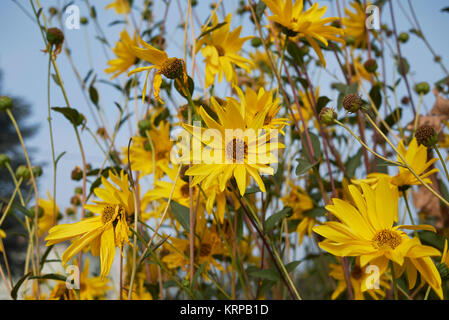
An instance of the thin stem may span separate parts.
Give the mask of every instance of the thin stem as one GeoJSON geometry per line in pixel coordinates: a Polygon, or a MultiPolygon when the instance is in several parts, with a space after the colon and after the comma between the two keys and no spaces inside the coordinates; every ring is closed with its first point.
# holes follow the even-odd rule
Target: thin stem
{"type": "Polygon", "coordinates": [[[447,178],[449,182],[449,173],[447,168],[446,163],[444,160],[444,159],[441,154],[437,145],[432,146],[438,155],[439,159],[442,164],[444,170],[447,178]]]}
{"type": "MultiPolygon", "coordinates": [[[[409,217],[411,221],[412,225],[416,225],[415,224],[413,217],[408,201],[406,190],[404,190],[402,191],[405,202],[409,217]]],[[[415,237],[419,237],[418,236],[417,230],[414,230],[414,233],[415,237]]]]}
{"type": "Polygon", "coordinates": [[[390,261],[390,268],[392,277],[392,281],[394,296],[394,300],[398,300],[398,293],[396,280],[395,275],[393,263],[394,262],[390,261]]]}

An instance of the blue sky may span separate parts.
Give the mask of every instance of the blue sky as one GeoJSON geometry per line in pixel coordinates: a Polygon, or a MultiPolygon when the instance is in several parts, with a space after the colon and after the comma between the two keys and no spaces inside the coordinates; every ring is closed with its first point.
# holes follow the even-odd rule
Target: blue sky
{"type": "MultiPolygon", "coordinates": [[[[48,56],[40,51],[44,49],[42,39],[36,24],[11,0],[2,0],[0,4],[0,29],[1,35],[0,68],[3,73],[3,90],[11,95],[23,97],[31,106],[29,122],[40,124],[40,129],[36,135],[27,141],[27,145],[35,148],[34,163],[44,163],[44,174],[39,183],[39,194],[44,197],[47,190],[51,192],[53,175],[51,164],[51,152],[47,119],[47,72],[48,56]]],[[[80,184],[70,181],[70,173],[76,164],[81,166],[81,160],[73,129],[61,115],[52,114],[56,153],[67,152],[58,165],[58,203],[62,211],[67,206],[74,187],[80,184]]],[[[66,44],[71,50],[73,59],[83,78],[94,64],[98,79],[109,79],[102,71],[105,67],[107,61],[100,42],[95,37],[96,33],[93,23],[89,23],[87,31],[82,25],[80,30],[65,30],[66,44]],[[90,59],[86,49],[87,42],[90,48],[90,59]]],[[[449,61],[449,45],[447,34],[449,27],[449,14],[439,11],[449,4],[444,0],[411,0],[424,31],[435,51],[441,55],[444,63],[449,61]]],[[[445,75],[438,66],[432,62],[432,57],[422,41],[411,35],[409,43],[402,45],[402,53],[410,61],[412,82],[427,81],[431,84],[445,75]]],[[[93,128],[92,118],[73,71],[65,55],[61,54],[57,60],[71,104],[86,116],[93,128]]],[[[173,0],[166,23],[168,50],[169,56],[180,55],[183,47],[183,31],[177,27],[181,19],[177,1],[173,0]]],[[[109,0],[90,0],[96,7],[100,23],[110,43],[114,44],[123,28],[122,24],[109,27],[109,23],[120,18],[111,10],[103,10],[109,0]]],[[[107,84],[97,83],[97,87],[111,126],[117,118],[117,109],[114,105],[114,100],[122,104],[123,100],[118,91],[107,84]]],[[[98,166],[103,162],[104,156],[88,132],[83,132],[82,138],[88,162],[98,166]]],[[[396,1],[394,1],[398,31],[407,31],[411,27],[396,1]]],[[[62,95],[58,87],[52,81],[51,86],[51,106],[65,106],[62,95]]],[[[212,1],[200,0],[196,12],[200,22],[206,21],[210,11],[208,4],[212,1]]],[[[323,94],[329,91],[330,78],[324,73],[313,77],[315,85],[319,85],[323,94]]],[[[117,146],[126,146],[130,135],[129,129],[126,124],[120,131],[117,146]]],[[[318,1],[328,6],[327,16],[337,16],[335,1],[318,1]]],[[[159,20],[165,7],[162,1],[154,1],[156,5],[153,13],[159,20]]],[[[244,24],[244,35],[248,35],[250,24],[236,17],[233,21],[233,27],[244,24]]],[[[424,99],[424,110],[429,110],[433,104],[434,98],[430,93],[424,99]]],[[[67,1],[40,0],[45,9],[51,5],[69,3],[67,1]]],[[[225,7],[228,12],[233,12],[237,5],[238,1],[225,0],[225,7]]],[[[74,1],[80,8],[81,16],[88,15],[87,8],[84,1],[74,1]]],[[[339,75],[336,63],[330,59],[328,63],[328,70],[339,75]]],[[[387,67],[388,77],[392,77],[394,67],[391,58],[387,67]]],[[[29,1],[17,0],[31,14],[29,1]]],[[[389,12],[385,12],[382,20],[391,23],[389,12]]],[[[409,14],[407,1],[400,1],[409,14]]],[[[180,0],[184,15],[186,1],[180,0]]],[[[126,81],[126,76],[118,78],[121,82],[126,81]]],[[[335,92],[328,96],[335,99],[335,92]]],[[[139,7],[141,2],[136,0],[136,6],[139,7]]],[[[197,61],[203,60],[199,53],[197,61]]],[[[107,54],[113,58],[112,51],[107,54]]],[[[250,19],[245,14],[244,19],[250,19]]],[[[218,17],[222,18],[221,11],[218,17]]]]}

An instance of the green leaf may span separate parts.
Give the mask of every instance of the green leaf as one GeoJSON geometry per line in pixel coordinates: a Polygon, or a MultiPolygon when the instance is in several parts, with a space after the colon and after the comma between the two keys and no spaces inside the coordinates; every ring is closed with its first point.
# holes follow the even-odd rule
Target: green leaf
{"type": "MultiPolygon", "coordinates": [[[[392,127],[401,120],[402,114],[402,108],[398,107],[398,108],[394,110],[385,118],[385,122],[390,128],[392,127]]],[[[380,129],[381,129],[383,133],[387,134],[388,132],[387,128],[385,127],[383,123],[380,124],[380,129]]]]}
{"type": "Polygon", "coordinates": [[[95,87],[94,87],[92,83],[89,88],[89,95],[91,100],[94,104],[94,105],[98,107],[99,97],[98,92],[95,87]]]}
{"type": "Polygon", "coordinates": [[[325,208],[321,207],[317,207],[307,211],[303,212],[303,215],[309,217],[317,217],[324,216],[326,213],[327,212],[325,208]]]}
{"type": "Polygon", "coordinates": [[[371,89],[369,93],[369,94],[377,109],[379,109],[381,105],[382,102],[381,87],[380,85],[374,85],[371,89]]]}
{"type": "Polygon", "coordinates": [[[205,261],[195,273],[193,279],[191,283],[191,288],[193,289],[194,286],[198,278],[204,270],[207,264],[205,261]]]}
{"type": "Polygon", "coordinates": [[[68,120],[76,127],[82,124],[84,117],[76,109],[68,107],[52,107],[51,109],[64,115],[64,117],[68,120]]]}
{"type": "Polygon", "coordinates": [[[448,238],[437,234],[431,231],[419,231],[418,234],[419,239],[421,240],[423,244],[429,245],[434,247],[441,251],[444,249],[444,244],[445,242],[448,238]]]}
{"type": "Polygon", "coordinates": [[[313,164],[309,162],[309,161],[305,159],[299,158],[298,160],[298,164],[296,168],[295,172],[297,176],[300,176],[307,173],[310,169],[314,167],[318,162],[313,163],[313,164]]]}
{"type": "Polygon", "coordinates": [[[449,12],[449,7],[444,7],[446,8],[442,8],[441,11],[444,12],[449,12]]]}
{"type": "Polygon", "coordinates": [[[273,281],[279,281],[280,279],[279,273],[276,271],[272,269],[255,269],[248,271],[248,273],[251,277],[257,278],[260,278],[273,281]]]}
{"type": "MultiPolygon", "coordinates": [[[[309,136],[312,147],[314,154],[314,159],[319,160],[321,156],[321,146],[319,138],[315,134],[310,131],[308,131],[309,136]]],[[[304,141],[306,145],[303,145],[303,147],[301,151],[302,154],[304,159],[308,159],[308,151],[305,150],[307,149],[308,150],[308,143],[306,135],[304,131],[302,134],[303,137],[302,141],[304,141]]]]}
{"type": "Polygon", "coordinates": [[[299,260],[291,262],[286,265],[285,266],[286,269],[288,273],[289,273],[293,272],[296,268],[302,261],[299,260]]]}
{"type": "Polygon", "coordinates": [[[66,154],[66,151],[63,151],[63,152],[59,154],[55,160],[55,164],[57,164],[62,157],[66,154]]]}
{"type": "Polygon", "coordinates": [[[61,86],[61,84],[57,76],[55,75],[57,74],[52,74],[52,77],[55,83],[59,86],[61,86]]]}
{"type": "Polygon", "coordinates": [[[12,300],[17,300],[17,297],[18,291],[20,288],[22,284],[32,273],[33,272],[29,272],[20,279],[18,281],[15,285],[11,291],[11,297],[14,299],[12,300]]]}
{"type": "Polygon", "coordinates": [[[321,96],[318,98],[317,105],[317,111],[318,113],[327,105],[329,101],[332,101],[326,96],[321,96]]]}
{"type": "Polygon", "coordinates": [[[55,245],[52,245],[48,247],[47,248],[45,252],[42,256],[40,262],[40,269],[42,272],[42,269],[44,265],[47,261],[46,259],[51,250],[54,246],[55,245]]]}
{"type": "Polygon", "coordinates": [[[248,187],[245,192],[245,195],[261,192],[260,188],[257,186],[251,186],[253,187],[248,187]]]}
{"type": "MultiPolygon", "coordinates": [[[[175,79],[174,84],[175,88],[180,94],[182,96],[187,99],[187,95],[185,94],[184,93],[184,85],[182,81],[183,80],[175,79]]],[[[188,77],[188,89],[190,93],[191,98],[192,97],[194,90],[194,83],[193,79],[189,76],[188,77]]]]}
{"type": "Polygon", "coordinates": [[[170,204],[170,207],[171,211],[175,218],[187,232],[190,232],[190,209],[172,200],[170,204]]]}
{"type": "Polygon", "coordinates": [[[346,167],[347,176],[352,179],[355,175],[355,170],[360,166],[362,161],[361,162],[363,150],[364,149],[360,148],[355,155],[349,158],[345,165],[346,167]]]}
{"type": "Polygon", "coordinates": [[[50,273],[51,274],[47,274],[38,276],[31,276],[30,279],[42,279],[51,280],[66,281],[67,277],[64,276],[60,274],[50,273]]]}
{"type": "Polygon", "coordinates": [[[267,233],[271,231],[275,226],[276,224],[285,218],[289,217],[293,213],[293,209],[292,208],[287,206],[280,211],[271,215],[272,216],[268,217],[266,221],[265,220],[264,231],[267,233]]]}

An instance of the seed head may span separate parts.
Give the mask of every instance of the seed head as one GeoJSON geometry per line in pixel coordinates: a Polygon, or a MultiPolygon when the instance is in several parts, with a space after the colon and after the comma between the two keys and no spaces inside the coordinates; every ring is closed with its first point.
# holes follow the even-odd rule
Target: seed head
{"type": "Polygon", "coordinates": [[[337,118],[337,114],[333,109],[326,107],[325,107],[320,111],[319,115],[319,119],[322,124],[327,125],[332,125],[337,118]]]}
{"type": "Polygon", "coordinates": [[[416,138],[418,143],[423,145],[427,147],[430,147],[436,144],[438,137],[436,130],[433,127],[429,125],[422,125],[416,130],[415,135],[416,138]]]}
{"type": "Polygon", "coordinates": [[[363,102],[360,96],[356,94],[349,94],[344,97],[342,102],[343,106],[348,112],[353,113],[357,112],[362,106],[363,104],[363,102]]]}

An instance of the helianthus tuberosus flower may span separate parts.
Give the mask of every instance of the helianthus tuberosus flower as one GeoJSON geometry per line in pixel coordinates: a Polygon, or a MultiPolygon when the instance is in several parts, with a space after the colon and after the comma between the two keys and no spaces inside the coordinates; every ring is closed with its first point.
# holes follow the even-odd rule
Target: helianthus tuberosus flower
{"type": "Polygon", "coordinates": [[[107,5],[104,9],[108,9],[112,8],[115,10],[116,14],[127,14],[129,13],[131,9],[128,0],[115,0],[107,5]]]}
{"type": "Polygon", "coordinates": [[[43,214],[38,220],[39,236],[41,236],[47,232],[53,225],[56,220],[59,213],[59,209],[58,207],[54,202],[54,201],[49,194],[48,196],[49,200],[47,200],[40,198],[38,201],[38,206],[43,209],[43,214]],[[54,215],[56,215],[56,219],[55,217],[54,215]]]}
{"type": "Polygon", "coordinates": [[[136,61],[136,57],[133,52],[131,48],[133,46],[138,46],[135,36],[132,40],[128,33],[126,29],[121,32],[120,37],[120,41],[117,42],[115,48],[111,49],[117,57],[108,61],[109,67],[105,69],[105,73],[113,73],[111,80],[129,69],[136,61]]]}
{"type": "Polygon", "coordinates": [[[153,65],[149,66],[139,67],[129,72],[127,76],[143,71],[147,71],[142,96],[142,101],[145,102],[147,83],[149,74],[152,69],[156,69],[157,71],[154,76],[153,84],[154,96],[159,102],[163,103],[163,102],[159,95],[160,93],[160,88],[162,81],[162,74],[168,78],[171,79],[183,81],[183,85],[187,83],[187,74],[184,60],[173,57],[169,58],[165,52],[154,47],[142,40],[139,35],[138,39],[138,43],[144,47],[132,46],[132,50],[137,57],[153,65]]]}
{"type": "Polygon", "coordinates": [[[227,81],[237,85],[237,79],[234,67],[235,65],[241,68],[249,74],[254,63],[238,54],[246,40],[253,38],[251,37],[238,38],[242,29],[242,25],[231,32],[230,29],[232,14],[228,14],[225,19],[223,26],[216,28],[218,24],[218,19],[214,13],[212,20],[212,25],[203,31],[203,34],[214,28],[216,29],[206,34],[197,41],[196,46],[197,53],[200,50],[205,59],[205,83],[206,87],[210,87],[214,83],[215,77],[218,73],[218,79],[221,83],[224,74],[227,81]]]}
{"type": "Polygon", "coordinates": [[[45,238],[47,246],[67,240],[74,239],[62,256],[62,261],[64,265],[80,251],[89,245],[93,255],[96,256],[100,255],[101,263],[101,278],[107,276],[111,268],[117,245],[121,250],[124,243],[129,243],[128,234],[128,225],[134,217],[134,195],[129,189],[129,185],[128,176],[122,171],[119,177],[110,171],[109,177],[116,186],[112,184],[103,177],[100,179],[104,188],[95,188],[94,193],[102,201],[93,201],[96,204],[86,205],[85,208],[99,215],[94,217],[87,218],[72,224],[64,224],[58,225],[50,229],[48,236],[45,238]]]}
{"type": "Polygon", "coordinates": [[[322,225],[314,227],[313,231],[319,234],[326,239],[318,244],[323,250],[340,257],[349,256],[360,257],[360,266],[364,268],[368,263],[378,266],[380,274],[386,270],[390,261],[400,266],[404,265],[407,258],[421,274],[422,278],[432,287],[439,297],[444,298],[441,286],[441,278],[430,256],[440,256],[439,251],[433,247],[422,245],[418,238],[410,238],[403,230],[426,230],[435,232],[435,228],[429,225],[394,225],[398,220],[398,193],[396,188],[392,188],[386,179],[381,178],[375,190],[366,184],[361,184],[362,193],[355,185],[348,186],[355,206],[348,202],[334,198],[333,205],[327,205],[326,209],[341,221],[332,221],[326,222],[322,225]]]}
{"type": "Polygon", "coordinates": [[[318,3],[314,3],[310,8],[304,11],[304,4],[303,0],[296,0],[292,4],[293,0],[263,0],[273,14],[269,19],[274,22],[283,27],[288,36],[295,37],[304,37],[317,54],[324,67],[326,66],[326,62],[319,46],[317,40],[328,47],[328,40],[331,40],[343,43],[343,41],[339,36],[343,35],[343,30],[326,24],[328,24],[340,18],[334,17],[322,18],[328,8],[325,6],[318,8],[318,3]]]}
{"type": "Polygon", "coordinates": [[[357,1],[353,1],[350,5],[355,11],[351,11],[349,7],[344,9],[346,16],[342,20],[344,28],[345,36],[349,36],[353,39],[353,43],[355,47],[360,47],[365,48],[367,43],[367,34],[366,23],[367,17],[365,11],[364,5],[363,5],[357,1]]]}

